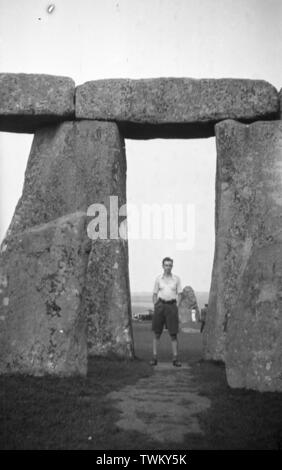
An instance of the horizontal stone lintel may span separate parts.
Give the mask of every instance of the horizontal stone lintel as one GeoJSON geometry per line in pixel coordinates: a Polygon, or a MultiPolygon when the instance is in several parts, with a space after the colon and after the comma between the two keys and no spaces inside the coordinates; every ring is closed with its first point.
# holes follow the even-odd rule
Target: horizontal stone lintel
{"type": "Polygon", "coordinates": [[[2,73],[0,76],[0,131],[6,132],[29,133],[33,133],[40,128],[49,125],[55,124],[62,121],[74,119],[75,112],[74,107],[75,85],[74,80],[68,77],[42,74],[8,73],[2,73]]]}
{"type": "Polygon", "coordinates": [[[280,108],[278,91],[268,82],[261,80],[239,79],[226,78],[218,79],[166,78],[153,78],[151,79],[109,79],[86,82],[76,88],[76,119],[90,119],[111,121],[116,121],[125,137],[142,139],[158,137],[185,138],[209,137],[214,135],[214,125],[222,120],[233,119],[248,123],[258,120],[279,119],[279,112],[280,108]]]}
{"type": "Polygon", "coordinates": [[[234,119],[244,123],[249,123],[259,120],[268,120],[279,119],[280,113],[279,93],[271,84],[263,80],[239,79],[228,78],[210,79],[177,78],[169,77],[142,79],[109,79],[90,81],[75,88],[74,81],[70,78],[43,74],[4,73],[0,75],[0,132],[32,133],[45,126],[55,124],[62,121],[87,119],[91,120],[116,122],[125,138],[141,139],[160,138],[198,138],[215,136],[214,124],[226,119],[234,119]]]}

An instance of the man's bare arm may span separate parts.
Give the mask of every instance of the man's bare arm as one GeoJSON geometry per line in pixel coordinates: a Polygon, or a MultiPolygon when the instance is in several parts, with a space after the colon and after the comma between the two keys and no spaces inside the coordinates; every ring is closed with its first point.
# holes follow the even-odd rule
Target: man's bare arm
{"type": "Polygon", "coordinates": [[[154,305],[157,301],[157,294],[155,293],[153,293],[153,303],[154,305]]]}

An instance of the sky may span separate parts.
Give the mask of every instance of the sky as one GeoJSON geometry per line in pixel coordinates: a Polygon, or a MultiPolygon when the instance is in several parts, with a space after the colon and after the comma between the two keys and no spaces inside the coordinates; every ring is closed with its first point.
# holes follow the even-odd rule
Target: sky
{"type": "MultiPolygon", "coordinates": [[[[108,78],[190,77],[197,78],[246,78],[267,80],[279,90],[282,84],[282,27],[282,0],[79,0],[59,0],[52,2],[37,0],[0,0],[0,73],[43,73],[73,77],[77,85],[89,80],[108,78]],[[46,11],[49,4],[56,5],[51,14],[46,11]]],[[[157,139],[146,141],[126,140],[127,170],[127,201],[140,207],[144,204],[172,204],[193,205],[195,212],[194,244],[188,249],[179,249],[178,240],[129,240],[130,285],[133,292],[152,291],[155,277],[161,272],[161,260],[165,255],[174,258],[173,272],[181,277],[182,285],[190,285],[197,291],[208,291],[210,287],[214,247],[215,177],[216,159],[215,138],[197,140],[173,140],[157,139]]],[[[4,235],[22,191],[25,169],[33,136],[24,134],[0,133],[0,241],[4,235]]]]}

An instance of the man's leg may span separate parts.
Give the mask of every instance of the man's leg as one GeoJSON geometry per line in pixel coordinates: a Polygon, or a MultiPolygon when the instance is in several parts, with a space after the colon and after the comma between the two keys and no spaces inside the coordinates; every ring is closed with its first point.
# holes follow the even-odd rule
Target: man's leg
{"type": "Polygon", "coordinates": [[[178,348],[177,335],[171,335],[171,340],[172,350],[173,358],[177,358],[178,356],[178,348]]]}
{"type": "Polygon", "coordinates": [[[150,362],[151,365],[157,365],[157,359],[158,347],[160,339],[160,334],[156,333],[155,332],[153,339],[153,358],[150,362]]]}
{"type": "Polygon", "coordinates": [[[163,314],[163,310],[161,302],[157,302],[154,307],[154,312],[152,322],[152,329],[154,333],[153,340],[153,358],[150,362],[151,365],[157,365],[157,357],[159,341],[163,330],[165,319],[163,314]]]}
{"type": "Polygon", "coordinates": [[[160,335],[155,333],[154,337],[153,338],[153,356],[156,357],[157,357],[158,347],[160,339],[160,335]]]}
{"type": "Polygon", "coordinates": [[[173,365],[177,367],[180,367],[181,365],[180,361],[178,359],[178,347],[177,334],[172,334],[170,335],[171,337],[172,353],[173,357],[173,365]]]}
{"type": "Polygon", "coordinates": [[[170,304],[166,305],[166,321],[171,339],[172,350],[173,360],[173,365],[179,367],[182,365],[178,359],[178,345],[177,336],[179,328],[178,309],[178,308],[175,302],[174,304],[170,304]]]}

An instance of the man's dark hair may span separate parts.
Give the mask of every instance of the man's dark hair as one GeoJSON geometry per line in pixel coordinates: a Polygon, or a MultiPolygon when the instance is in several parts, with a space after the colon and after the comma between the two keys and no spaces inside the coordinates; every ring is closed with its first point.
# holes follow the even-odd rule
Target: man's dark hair
{"type": "Polygon", "coordinates": [[[206,302],[205,307],[208,307],[208,304],[206,302]]]}
{"type": "Polygon", "coordinates": [[[165,262],[168,261],[170,261],[173,265],[173,259],[170,258],[170,257],[166,257],[162,260],[162,264],[163,266],[165,262]]]}

